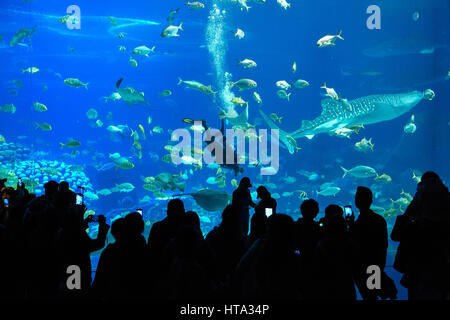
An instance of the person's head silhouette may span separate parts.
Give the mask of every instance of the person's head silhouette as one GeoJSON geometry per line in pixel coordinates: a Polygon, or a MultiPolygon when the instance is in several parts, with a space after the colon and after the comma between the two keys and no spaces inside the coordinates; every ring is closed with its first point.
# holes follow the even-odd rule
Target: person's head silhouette
{"type": "Polygon", "coordinates": [[[170,200],[167,206],[167,216],[170,217],[178,217],[184,214],[185,213],[185,209],[184,204],[181,199],[173,199],[171,200],[170,200]]]}
{"type": "Polygon", "coordinates": [[[312,220],[316,217],[319,212],[319,207],[318,202],[313,199],[308,199],[303,201],[300,207],[301,213],[304,219],[308,220],[312,220]]]}
{"type": "Polygon", "coordinates": [[[240,182],[239,184],[239,188],[244,188],[248,189],[248,188],[252,187],[252,185],[249,178],[247,177],[243,177],[240,182]]]}
{"type": "Polygon", "coordinates": [[[112,223],[111,228],[111,233],[116,241],[119,241],[123,235],[125,226],[125,218],[119,218],[112,223]]]}
{"type": "Polygon", "coordinates": [[[372,203],[372,193],[370,189],[366,187],[360,186],[357,189],[355,196],[355,204],[356,206],[360,211],[369,209],[372,203]]]}
{"type": "Polygon", "coordinates": [[[66,181],[61,181],[59,184],[59,191],[60,191],[64,192],[69,191],[69,183],[66,181]]]}
{"type": "Polygon", "coordinates": [[[188,225],[193,226],[196,228],[200,229],[200,219],[197,213],[193,211],[187,211],[185,215],[183,215],[183,225],[188,225]]]}
{"type": "Polygon", "coordinates": [[[49,196],[55,194],[58,190],[59,186],[58,182],[52,180],[44,184],[45,194],[45,195],[49,196]]]}
{"type": "Polygon", "coordinates": [[[439,175],[432,171],[428,171],[424,173],[421,178],[421,181],[425,181],[431,179],[435,179],[440,181],[440,179],[439,175]]]}
{"type": "Polygon", "coordinates": [[[271,197],[271,195],[267,188],[263,186],[259,186],[256,191],[257,193],[257,198],[263,199],[267,199],[271,197]]]}
{"type": "Polygon", "coordinates": [[[125,231],[129,236],[134,237],[140,235],[144,230],[144,222],[142,217],[140,213],[136,212],[132,212],[125,216],[125,221],[126,229],[125,231]]]}
{"type": "Polygon", "coordinates": [[[341,206],[334,204],[330,204],[332,205],[328,205],[325,209],[325,220],[331,219],[332,218],[336,216],[341,217],[343,217],[343,210],[341,206]]]}

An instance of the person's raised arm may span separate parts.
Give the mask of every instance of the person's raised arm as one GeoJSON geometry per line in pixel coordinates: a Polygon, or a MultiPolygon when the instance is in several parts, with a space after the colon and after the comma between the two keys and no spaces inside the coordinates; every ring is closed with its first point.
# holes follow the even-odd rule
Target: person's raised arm
{"type": "Polygon", "coordinates": [[[104,215],[99,215],[99,219],[98,223],[99,223],[97,238],[93,239],[89,238],[89,252],[93,252],[97,251],[101,249],[105,246],[106,238],[108,232],[110,227],[107,223],[106,225],[106,219],[104,215]]]}

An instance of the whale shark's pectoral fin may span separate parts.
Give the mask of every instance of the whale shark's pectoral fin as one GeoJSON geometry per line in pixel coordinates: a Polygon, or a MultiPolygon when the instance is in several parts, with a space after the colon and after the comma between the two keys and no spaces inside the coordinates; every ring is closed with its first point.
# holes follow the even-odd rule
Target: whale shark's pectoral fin
{"type": "Polygon", "coordinates": [[[313,139],[315,135],[306,135],[304,136],[308,139],[313,139]]]}

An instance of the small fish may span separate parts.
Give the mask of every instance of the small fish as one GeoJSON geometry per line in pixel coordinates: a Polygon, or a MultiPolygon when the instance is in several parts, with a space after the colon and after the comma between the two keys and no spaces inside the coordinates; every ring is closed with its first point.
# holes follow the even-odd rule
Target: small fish
{"type": "Polygon", "coordinates": [[[169,12],[169,18],[168,16],[167,21],[169,22],[169,26],[170,24],[171,26],[174,19],[174,16],[178,13],[180,9],[178,8],[175,10],[173,10],[169,12]]]}
{"type": "Polygon", "coordinates": [[[292,85],[293,87],[297,89],[301,89],[306,87],[310,85],[309,84],[306,80],[299,79],[295,81],[292,85]]]}
{"type": "Polygon", "coordinates": [[[253,96],[255,100],[258,104],[262,104],[262,100],[260,96],[256,91],[255,93],[254,91],[253,96]]]}
{"type": "Polygon", "coordinates": [[[130,56],[129,61],[130,65],[134,67],[137,67],[138,65],[137,61],[130,56]]]}
{"type": "Polygon", "coordinates": [[[62,148],[66,147],[71,148],[76,148],[80,146],[81,146],[81,142],[74,140],[70,140],[66,143],[62,143],[62,142],[60,143],[61,147],[62,148]]]}
{"type": "Polygon", "coordinates": [[[276,122],[277,120],[280,124],[281,122],[282,117],[277,116],[275,113],[271,113],[270,116],[271,119],[276,122]]]}
{"type": "Polygon", "coordinates": [[[36,101],[33,105],[34,110],[38,111],[39,112],[44,112],[48,110],[46,106],[44,104],[37,102],[36,101]]]}
{"type": "Polygon", "coordinates": [[[39,68],[35,67],[30,67],[26,69],[22,69],[22,73],[27,72],[31,74],[32,74],[36,73],[40,71],[39,68]]]}
{"type": "Polygon", "coordinates": [[[15,108],[14,104],[6,104],[0,107],[0,109],[1,111],[6,112],[12,113],[12,114],[16,112],[16,106],[15,108]]]}
{"type": "Polygon", "coordinates": [[[416,125],[415,125],[414,121],[415,119],[413,114],[411,117],[411,118],[410,122],[405,125],[404,128],[404,132],[408,134],[414,134],[417,129],[416,125]]]}
{"type": "Polygon", "coordinates": [[[292,73],[294,73],[295,74],[297,70],[297,65],[295,61],[294,62],[292,68],[292,73]]]}
{"type": "Polygon", "coordinates": [[[188,1],[184,4],[190,6],[191,10],[199,10],[205,8],[205,5],[202,3],[198,1],[190,2],[188,1]]]}
{"type": "Polygon", "coordinates": [[[86,112],[86,114],[87,118],[93,120],[97,119],[98,115],[98,114],[97,110],[96,110],[92,108],[90,109],[86,112]]]}
{"type": "Polygon", "coordinates": [[[327,96],[333,99],[338,100],[339,100],[339,97],[335,90],[332,88],[327,88],[326,83],[326,81],[323,86],[322,86],[319,88],[325,89],[327,93],[326,92],[326,96],[327,96]]]}
{"type": "Polygon", "coordinates": [[[413,174],[412,178],[416,183],[420,183],[421,181],[421,177],[416,176],[415,172],[413,172],[413,174]]]}
{"type": "Polygon", "coordinates": [[[283,80],[276,82],[276,86],[280,89],[285,90],[287,90],[291,88],[291,86],[287,81],[283,80]]]}
{"type": "Polygon", "coordinates": [[[184,31],[182,28],[182,26],[183,22],[181,22],[179,26],[175,26],[171,25],[165,28],[161,33],[161,37],[166,38],[178,37],[180,36],[178,33],[179,30],[184,31]]]}
{"type": "Polygon", "coordinates": [[[51,131],[52,129],[51,125],[47,123],[38,124],[40,123],[35,122],[36,128],[36,129],[39,128],[44,131],[51,131]]]}
{"type": "Polygon", "coordinates": [[[79,79],[75,78],[68,78],[64,80],[64,83],[72,87],[78,88],[79,87],[83,86],[87,89],[88,89],[87,85],[90,83],[82,83],[79,79]]]}
{"type": "Polygon", "coordinates": [[[241,61],[238,61],[238,65],[243,66],[244,69],[254,68],[257,67],[257,63],[254,61],[250,59],[245,59],[241,61]]]}
{"type": "Polygon", "coordinates": [[[287,99],[285,100],[290,101],[290,97],[291,93],[288,94],[285,90],[278,90],[277,92],[277,96],[281,99],[287,99]]]}
{"type": "Polygon", "coordinates": [[[146,139],[145,131],[143,126],[140,124],[139,125],[139,129],[143,135],[144,139],[146,139]]]}
{"type": "Polygon", "coordinates": [[[238,28],[236,32],[234,32],[234,36],[238,38],[240,40],[245,37],[245,35],[244,31],[238,28]]]}
{"type": "Polygon", "coordinates": [[[160,126],[155,126],[152,130],[153,132],[158,133],[163,133],[163,128],[159,127],[160,126]]]}
{"type": "Polygon", "coordinates": [[[167,97],[173,94],[172,93],[170,90],[163,90],[163,91],[158,93],[159,96],[162,97],[167,97]]]}
{"type": "Polygon", "coordinates": [[[244,106],[242,105],[246,104],[248,108],[248,102],[244,101],[241,97],[233,97],[231,100],[231,101],[233,104],[237,104],[241,106],[244,106]]]}
{"type": "Polygon", "coordinates": [[[334,43],[337,38],[344,40],[344,38],[340,35],[342,34],[342,30],[341,30],[338,35],[327,35],[322,38],[318,40],[317,45],[319,47],[335,46],[335,43],[334,43]]]}
{"type": "Polygon", "coordinates": [[[194,120],[189,118],[183,118],[182,121],[189,124],[193,124],[194,122],[194,120]]]}
{"type": "Polygon", "coordinates": [[[386,183],[392,182],[392,178],[389,175],[385,174],[379,175],[377,174],[375,178],[375,180],[379,180],[386,183]]]}

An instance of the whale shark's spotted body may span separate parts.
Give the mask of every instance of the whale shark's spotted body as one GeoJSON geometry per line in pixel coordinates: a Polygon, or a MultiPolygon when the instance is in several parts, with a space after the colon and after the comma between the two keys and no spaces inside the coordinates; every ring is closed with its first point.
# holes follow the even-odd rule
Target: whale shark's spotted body
{"type": "MultiPolygon", "coordinates": [[[[357,125],[366,125],[394,119],[407,112],[425,98],[430,100],[434,98],[434,93],[429,89],[423,92],[415,91],[399,94],[386,94],[374,95],[358,98],[350,101],[342,100],[326,99],[322,100],[322,114],[313,120],[303,120],[301,128],[291,133],[288,133],[280,129],[280,137],[283,144],[292,154],[293,147],[291,138],[296,139],[303,137],[311,138],[320,133],[329,133],[341,128],[348,128],[357,125]],[[288,137],[284,140],[282,137],[288,137]]],[[[279,127],[260,111],[264,119],[272,129],[279,129],[279,127]]]]}

